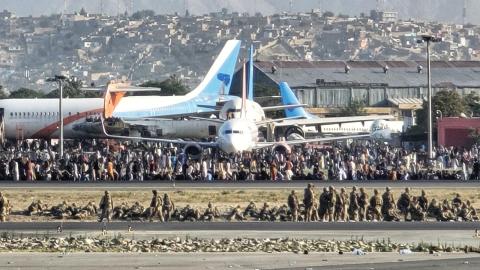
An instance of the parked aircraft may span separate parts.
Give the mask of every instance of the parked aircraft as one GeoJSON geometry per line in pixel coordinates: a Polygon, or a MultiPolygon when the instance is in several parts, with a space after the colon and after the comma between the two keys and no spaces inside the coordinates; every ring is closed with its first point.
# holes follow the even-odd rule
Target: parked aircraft
{"type": "MultiPolygon", "coordinates": [[[[120,82],[112,82],[107,87],[107,106],[105,106],[105,99],[99,98],[67,98],[63,100],[64,138],[81,138],[102,136],[100,123],[91,122],[103,113],[104,107],[107,115],[123,117],[159,117],[170,116],[192,113],[214,111],[210,108],[198,106],[201,104],[206,105],[215,105],[221,94],[225,94],[224,98],[228,100],[236,97],[228,95],[240,48],[240,40],[230,40],[225,45],[204,79],[197,88],[183,96],[173,96],[169,97],[159,96],[148,96],[124,97],[131,85],[120,82]]],[[[0,101],[0,137],[11,139],[34,138],[50,139],[59,137],[59,122],[58,99],[5,99],[0,101]]]]}
{"type": "Polygon", "coordinates": [[[246,117],[246,67],[244,63],[243,76],[244,80],[243,84],[241,112],[239,118],[228,119],[223,122],[220,127],[215,141],[211,142],[195,141],[187,141],[180,139],[170,139],[154,138],[136,137],[112,135],[108,133],[103,124],[103,117],[102,122],[103,131],[107,137],[121,139],[128,139],[143,140],[180,145],[184,147],[184,153],[190,156],[198,157],[202,152],[202,148],[217,148],[226,153],[236,153],[255,150],[256,149],[271,147],[273,151],[288,152],[290,149],[290,145],[310,143],[313,142],[324,142],[350,139],[367,138],[374,136],[379,139],[384,133],[381,128],[386,126],[379,125],[377,130],[375,130],[375,134],[369,135],[359,135],[324,138],[304,139],[292,141],[270,142],[260,142],[258,137],[259,133],[258,126],[253,120],[246,117]]]}

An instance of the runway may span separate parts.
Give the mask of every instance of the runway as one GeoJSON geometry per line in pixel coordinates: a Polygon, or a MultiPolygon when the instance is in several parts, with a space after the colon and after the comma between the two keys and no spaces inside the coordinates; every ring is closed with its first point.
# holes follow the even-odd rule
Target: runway
{"type": "Polygon", "coordinates": [[[480,228],[480,222],[324,222],[312,222],[308,223],[300,222],[295,223],[293,222],[168,222],[164,223],[158,222],[112,222],[108,223],[90,222],[12,222],[0,223],[0,231],[56,231],[60,225],[62,230],[75,232],[82,231],[100,231],[104,229],[112,231],[127,231],[130,225],[132,230],[145,232],[152,231],[175,231],[179,232],[198,231],[254,231],[259,232],[263,231],[268,232],[279,231],[293,231],[297,232],[304,231],[402,231],[445,231],[449,230],[460,231],[473,231],[480,228]]]}
{"type": "Polygon", "coordinates": [[[389,186],[393,188],[404,188],[404,187],[433,189],[438,188],[459,188],[463,189],[480,188],[480,181],[460,181],[446,180],[392,181],[383,180],[361,181],[303,181],[297,180],[295,181],[257,181],[247,182],[243,181],[239,182],[222,181],[208,182],[200,182],[178,181],[173,182],[167,181],[122,182],[24,182],[0,181],[0,189],[46,189],[50,190],[57,189],[104,189],[117,190],[140,189],[157,189],[161,190],[182,189],[285,189],[298,189],[305,188],[308,183],[312,183],[319,188],[325,187],[332,185],[339,187],[361,186],[367,188],[385,188],[385,186],[389,186]]]}

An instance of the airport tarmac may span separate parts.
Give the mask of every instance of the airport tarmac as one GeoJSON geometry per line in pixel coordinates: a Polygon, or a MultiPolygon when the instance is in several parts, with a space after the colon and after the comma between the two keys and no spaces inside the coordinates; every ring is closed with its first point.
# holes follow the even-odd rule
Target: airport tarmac
{"type": "Polygon", "coordinates": [[[317,188],[328,187],[329,185],[340,186],[351,186],[355,185],[367,188],[385,188],[385,186],[389,186],[393,188],[401,188],[405,187],[430,189],[447,188],[460,188],[465,189],[476,188],[480,188],[480,181],[434,180],[396,181],[375,180],[367,181],[311,181],[296,180],[292,181],[270,181],[234,182],[216,181],[212,182],[182,181],[153,181],[131,182],[24,182],[0,181],[2,190],[15,189],[44,189],[48,190],[63,189],[92,189],[96,188],[101,189],[117,190],[138,189],[156,189],[161,190],[184,189],[277,189],[295,188],[293,189],[304,188],[309,183],[313,183],[317,188]]]}
{"type": "Polygon", "coordinates": [[[187,270],[210,269],[297,269],[301,270],[320,269],[402,269],[416,265],[435,266],[439,268],[425,268],[419,267],[415,269],[478,269],[480,261],[480,254],[449,253],[433,254],[419,253],[404,255],[393,253],[372,253],[360,256],[351,254],[340,255],[331,253],[309,253],[309,255],[288,253],[172,253],[165,254],[161,253],[65,253],[0,253],[0,269],[27,269],[31,270],[42,269],[80,269],[84,270],[97,269],[114,269],[118,270],[131,269],[170,269],[187,270]],[[388,268],[393,265],[397,268],[388,268]]]}

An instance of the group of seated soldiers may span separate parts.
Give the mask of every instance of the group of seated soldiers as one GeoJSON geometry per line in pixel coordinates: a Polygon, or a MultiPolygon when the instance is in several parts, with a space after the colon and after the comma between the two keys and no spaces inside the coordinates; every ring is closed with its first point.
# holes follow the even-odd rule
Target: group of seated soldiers
{"type": "MultiPolygon", "coordinates": [[[[374,189],[372,197],[369,197],[364,188],[360,188],[358,193],[356,187],[353,187],[351,192],[347,193],[345,189],[341,188],[339,193],[332,185],[328,188],[324,188],[319,197],[318,204],[315,198],[315,194],[313,189],[313,185],[309,184],[305,190],[304,197],[304,211],[302,212],[306,221],[398,221],[402,220],[409,221],[423,221],[428,218],[432,218],[438,221],[471,221],[478,220],[477,212],[469,200],[463,200],[458,193],[451,203],[445,199],[440,205],[435,199],[429,200],[423,189],[420,196],[413,196],[407,187],[396,201],[390,188],[386,187],[385,192],[381,195],[377,189],[374,189]]],[[[294,190],[288,199],[289,207],[292,212],[301,211],[294,190]]]]}
{"type": "Polygon", "coordinates": [[[188,205],[177,209],[167,193],[162,197],[154,189],[152,199],[149,207],[144,207],[138,201],[131,205],[125,202],[113,207],[113,201],[107,191],[98,208],[93,201],[82,207],[65,202],[51,207],[39,200],[32,202],[23,214],[30,215],[41,215],[64,219],[92,219],[101,216],[100,221],[104,219],[129,220],[151,220],[157,219],[161,221],[213,221],[217,219],[231,221],[235,220],[240,221],[250,220],[261,221],[370,221],[423,221],[429,218],[439,221],[473,221],[478,220],[477,212],[468,199],[464,201],[458,193],[451,202],[445,199],[440,203],[435,199],[429,200],[424,189],[419,196],[412,196],[408,187],[396,201],[390,187],[386,188],[382,196],[376,188],[373,192],[373,196],[369,197],[363,188],[353,187],[351,192],[347,193],[344,187],[338,193],[333,186],[324,189],[316,201],[313,185],[309,184],[304,193],[303,203],[299,202],[295,190],[288,196],[287,203],[280,206],[271,206],[266,202],[259,208],[252,200],[244,209],[239,205],[228,210],[223,213],[210,202],[204,210],[188,205]]]}

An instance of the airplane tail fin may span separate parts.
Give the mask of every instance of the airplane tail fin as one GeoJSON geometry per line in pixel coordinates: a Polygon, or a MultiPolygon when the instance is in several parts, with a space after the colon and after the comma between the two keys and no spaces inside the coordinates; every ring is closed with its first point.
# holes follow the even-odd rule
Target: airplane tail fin
{"type": "Polygon", "coordinates": [[[125,90],[130,87],[130,83],[128,82],[119,82],[113,81],[109,83],[108,82],[104,95],[104,116],[105,118],[109,118],[113,116],[113,113],[116,107],[119,103],[122,98],[124,97],[128,90],[125,90]]]}
{"type": "Polygon", "coordinates": [[[248,100],[253,101],[253,45],[250,46],[249,54],[249,58],[248,73],[248,100]]]}
{"type": "Polygon", "coordinates": [[[186,95],[190,97],[201,96],[216,99],[221,94],[229,95],[230,88],[240,49],[241,42],[238,40],[228,40],[224,47],[214,62],[204,79],[194,90],[186,95]]]}
{"type": "MultiPolygon", "coordinates": [[[[300,104],[300,103],[294,93],[286,82],[281,82],[279,85],[280,92],[283,105],[296,105],[300,104]]],[[[287,118],[294,117],[300,117],[311,118],[311,116],[308,112],[307,113],[303,107],[297,107],[293,108],[287,108],[285,109],[285,113],[287,118]]]]}

